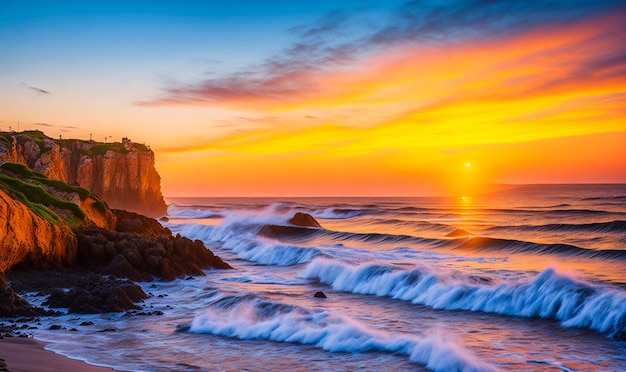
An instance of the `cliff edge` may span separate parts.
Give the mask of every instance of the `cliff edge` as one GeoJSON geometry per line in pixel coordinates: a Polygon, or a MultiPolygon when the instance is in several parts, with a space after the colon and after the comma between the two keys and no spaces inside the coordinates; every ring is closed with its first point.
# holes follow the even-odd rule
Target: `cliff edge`
{"type": "Polygon", "coordinates": [[[114,229],[118,220],[102,200],[85,189],[49,179],[42,174],[33,171],[21,164],[5,163],[0,166],[0,273],[6,272],[18,264],[29,267],[44,268],[72,264],[76,259],[78,248],[78,241],[75,231],[90,226],[106,229],[114,229]]]}
{"type": "Polygon", "coordinates": [[[0,165],[6,163],[17,163],[25,165],[31,169],[42,174],[51,179],[82,187],[103,198],[111,208],[127,210],[153,217],[158,217],[166,214],[167,210],[160,188],[160,177],[155,167],[155,157],[153,151],[143,144],[135,143],[125,138],[120,142],[105,143],[73,139],[53,139],[38,131],[26,131],[17,133],[0,132],[0,165]]]}
{"type": "Polygon", "coordinates": [[[69,312],[88,313],[115,312],[142,308],[139,303],[148,296],[134,281],[172,280],[190,275],[205,275],[205,269],[228,269],[233,268],[213,254],[202,242],[175,235],[155,219],[124,210],[112,209],[97,195],[84,188],[50,178],[19,163],[2,163],[0,167],[0,317],[52,315],[50,311],[29,304],[19,294],[34,292],[50,295],[45,303],[52,308],[67,308],[69,312]]]}

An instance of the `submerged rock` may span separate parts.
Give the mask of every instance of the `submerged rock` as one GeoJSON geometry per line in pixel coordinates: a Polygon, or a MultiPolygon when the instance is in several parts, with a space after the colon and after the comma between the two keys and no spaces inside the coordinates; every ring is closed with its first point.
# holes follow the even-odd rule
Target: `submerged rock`
{"type": "Polygon", "coordinates": [[[327,296],[321,291],[317,291],[314,295],[315,298],[327,298],[327,296]]]}
{"type": "Polygon", "coordinates": [[[453,231],[445,235],[447,237],[457,237],[468,236],[475,235],[463,229],[459,228],[458,228],[453,231]]]}
{"type": "Polygon", "coordinates": [[[259,231],[258,235],[270,238],[279,239],[285,237],[293,237],[293,238],[310,236],[315,234],[319,232],[319,230],[310,228],[294,226],[267,225],[266,225],[264,225],[259,231]]]}
{"type": "Polygon", "coordinates": [[[309,214],[298,212],[287,222],[291,225],[289,226],[276,225],[274,224],[264,225],[259,231],[258,235],[277,239],[283,237],[303,237],[312,235],[317,233],[321,226],[315,218],[309,214]]]}

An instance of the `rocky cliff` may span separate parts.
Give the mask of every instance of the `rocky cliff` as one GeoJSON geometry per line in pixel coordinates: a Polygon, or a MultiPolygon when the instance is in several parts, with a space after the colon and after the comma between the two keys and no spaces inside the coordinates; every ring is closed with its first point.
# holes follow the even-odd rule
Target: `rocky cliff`
{"type": "MultiPolygon", "coordinates": [[[[137,284],[131,281],[171,280],[189,275],[204,275],[204,269],[228,269],[232,267],[216,256],[200,241],[195,241],[176,235],[154,219],[128,211],[109,208],[101,198],[84,188],[49,178],[20,163],[2,163],[0,167],[0,317],[33,316],[49,314],[48,310],[31,306],[18,293],[36,292],[50,295],[46,303],[51,307],[69,308],[69,312],[93,313],[139,309],[138,302],[147,296],[137,284]]],[[[25,146],[14,146],[23,150],[31,141],[25,141],[25,146]]],[[[62,164],[53,159],[50,164],[62,164]]],[[[57,168],[49,167],[51,173],[57,168]]],[[[44,145],[51,143],[45,140],[44,145]]]]}
{"type": "Polygon", "coordinates": [[[78,243],[75,231],[83,227],[92,226],[109,230],[116,226],[117,219],[101,200],[87,190],[58,181],[48,179],[44,175],[32,171],[24,165],[12,163],[0,164],[0,273],[7,271],[18,264],[29,267],[44,268],[71,264],[76,260],[78,243]]]}
{"type": "Polygon", "coordinates": [[[0,132],[0,163],[16,163],[23,164],[49,178],[82,187],[102,197],[111,208],[122,209],[156,217],[166,214],[166,205],[161,194],[160,177],[155,168],[154,154],[147,146],[124,139],[120,142],[108,143],[70,139],[64,140],[51,139],[39,131],[26,131],[18,133],[0,132]]]}

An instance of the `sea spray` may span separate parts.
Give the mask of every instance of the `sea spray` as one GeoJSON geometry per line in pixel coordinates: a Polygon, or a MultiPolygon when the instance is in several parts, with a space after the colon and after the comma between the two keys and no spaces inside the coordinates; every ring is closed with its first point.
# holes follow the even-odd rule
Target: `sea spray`
{"type": "Polygon", "coordinates": [[[204,209],[200,209],[185,207],[180,207],[174,204],[173,204],[168,207],[167,213],[168,217],[171,217],[179,219],[196,219],[219,218],[224,217],[227,211],[216,211],[204,209]]]}
{"type": "Polygon", "coordinates": [[[239,258],[265,265],[289,266],[309,262],[314,258],[321,255],[320,249],[314,248],[302,247],[291,245],[284,245],[271,242],[257,241],[253,241],[243,239],[239,241],[231,241],[223,247],[230,249],[237,254],[239,258]]]}
{"type": "MultiPolygon", "coordinates": [[[[233,251],[239,258],[265,265],[289,266],[309,262],[314,258],[323,254],[319,249],[312,247],[302,247],[294,245],[284,245],[269,239],[256,236],[263,226],[278,222],[285,224],[289,216],[273,214],[267,210],[263,213],[232,213],[219,226],[214,226],[195,223],[177,224],[167,224],[172,231],[193,239],[198,239],[206,243],[213,242],[221,242],[223,248],[233,251]]],[[[270,211],[276,208],[272,207],[270,211]]]]}
{"type": "Polygon", "coordinates": [[[586,327],[622,339],[626,339],[626,294],[607,287],[600,287],[569,276],[557,273],[553,268],[546,269],[530,282],[520,283],[508,283],[492,286],[470,284],[469,277],[466,281],[452,280],[423,268],[410,270],[402,269],[389,265],[371,264],[354,266],[327,259],[315,259],[301,273],[302,278],[318,280],[323,283],[331,285],[335,290],[380,296],[386,296],[432,307],[436,309],[477,311],[523,317],[538,317],[560,320],[564,327],[586,327]]]}
{"type": "Polygon", "coordinates": [[[481,360],[470,351],[441,331],[431,332],[429,336],[422,338],[413,335],[388,332],[371,328],[365,324],[344,315],[275,302],[268,301],[251,294],[236,296],[226,296],[216,299],[206,310],[195,317],[190,326],[179,326],[178,330],[196,333],[203,333],[249,340],[267,340],[312,345],[330,352],[343,352],[358,353],[372,351],[386,352],[407,355],[411,361],[422,364],[435,371],[495,371],[496,368],[481,360]]]}

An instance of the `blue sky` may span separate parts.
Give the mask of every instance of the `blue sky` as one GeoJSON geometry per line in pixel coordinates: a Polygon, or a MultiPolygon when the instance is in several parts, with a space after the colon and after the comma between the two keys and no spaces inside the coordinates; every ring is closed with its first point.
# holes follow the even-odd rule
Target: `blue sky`
{"type": "MultiPolygon", "coordinates": [[[[624,163],[592,164],[575,153],[540,171],[513,172],[487,150],[496,148],[521,162],[538,140],[546,154],[560,146],[591,142],[575,136],[593,136],[605,158],[624,159],[612,139],[626,137],[622,117],[626,100],[622,81],[626,79],[626,4],[616,0],[538,0],[248,1],[58,1],[0,0],[0,129],[43,129],[50,137],[116,139],[124,136],[153,145],[167,192],[200,195],[207,180],[191,183],[184,177],[225,165],[234,169],[214,194],[220,195],[229,190],[238,195],[251,194],[246,184],[261,187],[252,175],[262,169],[258,164],[274,164],[268,172],[288,187],[296,188],[320,178],[337,180],[318,192],[329,196],[350,189],[350,183],[372,184],[364,193],[383,195],[410,195],[418,192],[417,179],[452,180],[457,164],[465,164],[471,156],[485,160],[485,179],[494,182],[562,182],[623,180],[624,163]],[[347,162],[355,172],[348,177],[335,166],[347,162]],[[316,172],[289,178],[305,164],[316,172]],[[387,184],[366,176],[378,172],[391,180],[387,184]],[[569,163],[595,170],[580,175],[569,163]]],[[[277,194],[277,184],[268,181],[261,194],[277,194]]],[[[429,190],[440,188],[443,182],[434,182],[429,190]]]]}

